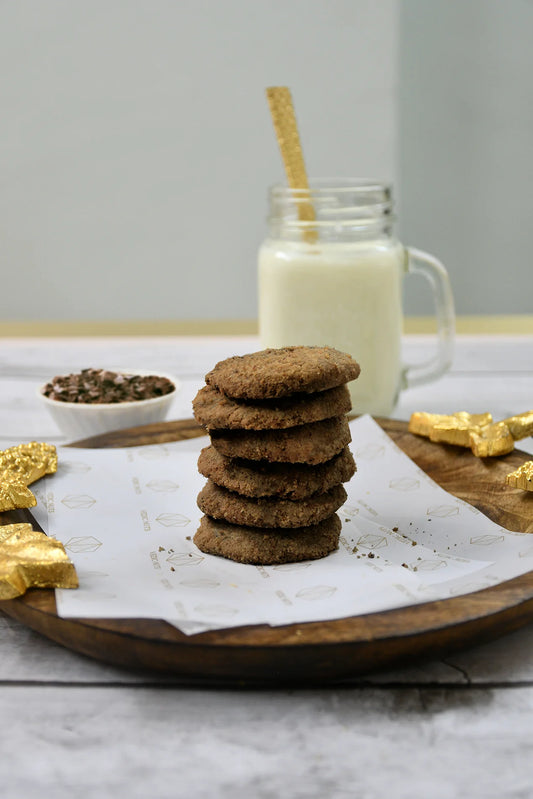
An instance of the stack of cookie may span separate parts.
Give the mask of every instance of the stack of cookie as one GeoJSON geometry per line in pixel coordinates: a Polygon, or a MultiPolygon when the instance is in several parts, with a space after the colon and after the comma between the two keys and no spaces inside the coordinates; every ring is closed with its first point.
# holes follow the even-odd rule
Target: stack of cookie
{"type": "Polygon", "coordinates": [[[198,497],[198,505],[204,514],[194,540],[200,550],[241,562],[264,565],[320,558],[337,548],[341,524],[336,512],[347,498],[343,484],[355,473],[355,463],[348,447],[351,437],[346,414],[352,408],[346,383],[359,376],[360,366],[348,355],[329,347],[300,347],[266,350],[221,361],[206,377],[206,384],[194,398],[193,407],[196,420],[207,428],[212,443],[199,454],[198,469],[208,480],[198,497]]]}

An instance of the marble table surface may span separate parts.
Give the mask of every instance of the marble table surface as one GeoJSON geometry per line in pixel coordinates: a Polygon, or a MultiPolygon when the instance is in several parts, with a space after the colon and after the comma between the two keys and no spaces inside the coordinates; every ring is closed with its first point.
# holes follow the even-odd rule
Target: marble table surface
{"type": "MultiPolygon", "coordinates": [[[[0,613],[0,794],[2,798],[35,797],[50,799],[97,797],[199,798],[347,797],[361,799],[434,799],[462,797],[530,799],[533,795],[533,623],[486,645],[470,648],[447,658],[413,663],[410,668],[365,676],[346,685],[269,689],[207,689],[180,684],[178,680],[121,670],[68,651],[0,613]]],[[[149,368],[175,374],[182,382],[170,417],[190,418],[190,403],[208,369],[220,358],[258,348],[254,337],[70,338],[66,339],[0,338],[0,449],[22,441],[43,440],[59,444],[66,442],[35,398],[37,387],[51,377],[89,366],[149,368]]],[[[459,336],[452,370],[437,382],[403,392],[393,417],[407,420],[412,410],[491,412],[496,419],[533,408],[533,336],[459,336]]],[[[404,355],[408,361],[425,359],[431,351],[432,340],[424,336],[407,336],[404,355]]],[[[526,439],[519,448],[533,454],[533,439],[526,439]]]]}

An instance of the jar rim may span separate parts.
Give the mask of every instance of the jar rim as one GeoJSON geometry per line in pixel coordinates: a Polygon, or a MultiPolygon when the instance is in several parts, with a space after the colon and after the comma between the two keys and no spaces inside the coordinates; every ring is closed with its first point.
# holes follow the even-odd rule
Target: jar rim
{"type": "Polygon", "coordinates": [[[282,196],[298,196],[312,194],[320,195],[322,193],[334,191],[342,193],[350,193],[359,192],[363,194],[370,191],[382,192],[389,196],[392,191],[392,184],[388,182],[373,179],[363,178],[339,178],[337,177],[325,178],[308,178],[309,188],[293,188],[280,182],[271,185],[269,190],[271,195],[282,196]]]}

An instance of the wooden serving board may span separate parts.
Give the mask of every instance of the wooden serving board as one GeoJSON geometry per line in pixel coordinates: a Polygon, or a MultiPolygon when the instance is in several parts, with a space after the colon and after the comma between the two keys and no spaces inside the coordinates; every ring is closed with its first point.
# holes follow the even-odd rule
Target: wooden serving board
{"type": "MultiPolygon", "coordinates": [[[[356,617],[271,628],[265,625],[208,632],[188,637],[165,622],[156,620],[62,619],[57,616],[53,590],[31,590],[22,598],[1,602],[0,610],[66,647],[95,658],[124,667],[170,673],[190,684],[322,684],[328,681],[346,680],[374,670],[408,664],[419,658],[440,656],[494,638],[522,626],[533,618],[533,572],[465,596],[356,617]]],[[[432,443],[409,433],[405,422],[376,420],[406,454],[446,490],[472,504],[496,522],[512,530],[533,533],[533,494],[506,487],[504,477],[530,457],[518,450],[501,459],[478,459],[465,449],[432,443]]],[[[117,447],[168,442],[203,435],[203,431],[195,422],[187,420],[150,425],[106,434],[71,445],[81,447],[117,447]]],[[[4,514],[0,521],[6,523],[24,518],[23,510],[12,514],[4,514]]]]}

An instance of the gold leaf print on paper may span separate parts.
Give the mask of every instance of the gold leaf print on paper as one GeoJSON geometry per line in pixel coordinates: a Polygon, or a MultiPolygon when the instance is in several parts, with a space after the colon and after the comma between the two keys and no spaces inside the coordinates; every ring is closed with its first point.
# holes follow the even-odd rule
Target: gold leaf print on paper
{"type": "Polygon", "coordinates": [[[157,460],[166,458],[170,454],[167,448],[163,446],[157,447],[152,447],[145,449],[138,449],[138,454],[146,460],[157,460]]]}
{"type": "Polygon", "coordinates": [[[428,517],[434,516],[435,517],[444,518],[459,514],[459,507],[455,505],[443,505],[445,504],[437,506],[428,508],[426,512],[428,517]]]}
{"type": "Polygon", "coordinates": [[[457,595],[476,592],[490,587],[498,581],[497,578],[492,578],[488,577],[478,581],[474,581],[453,587],[449,591],[450,595],[457,595]]]}
{"type": "Polygon", "coordinates": [[[353,505],[345,503],[342,507],[342,514],[348,516],[355,516],[359,514],[359,508],[353,505]]]}
{"type": "Polygon", "coordinates": [[[389,482],[389,487],[394,490],[406,492],[416,490],[420,488],[420,480],[413,478],[404,477],[394,479],[389,482]]]}
{"type": "Polygon", "coordinates": [[[494,544],[503,542],[505,539],[503,535],[495,535],[485,534],[470,538],[470,544],[481,546],[489,546],[494,544]]]}
{"type": "Polygon", "coordinates": [[[61,501],[67,508],[75,510],[80,509],[87,509],[92,507],[96,503],[96,499],[89,495],[85,494],[69,494],[62,499],[61,501]]]}
{"type": "Polygon", "coordinates": [[[187,617],[187,613],[185,609],[185,607],[181,601],[177,600],[174,603],[175,610],[175,614],[176,618],[182,619],[186,619],[187,617]]]}
{"type": "Polygon", "coordinates": [[[190,519],[182,514],[176,513],[171,513],[169,512],[160,514],[156,517],[156,521],[160,524],[166,527],[184,527],[190,523],[190,519]]]}
{"type": "Polygon", "coordinates": [[[179,484],[176,483],[170,480],[156,480],[154,479],[147,483],[146,487],[155,492],[159,492],[163,493],[170,492],[174,492],[179,489],[179,484]]]}
{"type": "Polygon", "coordinates": [[[102,542],[92,536],[78,536],[70,538],[64,545],[66,550],[76,553],[81,553],[94,552],[102,546],[102,542]]]}
{"type": "Polygon", "coordinates": [[[415,571],[435,571],[449,566],[445,560],[432,560],[428,559],[426,560],[417,561],[411,564],[411,568],[415,571]]]}
{"type": "Polygon", "coordinates": [[[203,561],[204,557],[196,553],[186,552],[181,552],[172,554],[165,560],[175,566],[186,566],[197,565],[203,561]]]}
{"type": "Polygon", "coordinates": [[[369,460],[374,460],[381,457],[385,454],[385,446],[374,443],[370,443],[355,451],[356,457],[360,459],[369,460]]]}
{"type": "Polygon", "coordinates": [[[381,536],[374,534],[365,534],[359,538],[356,542],[358,546],[365,548],[372,549],[382,548],[388,546],[388,541],[385,536],[381,536]]]}
{"type": "Polygon", "coordinates": [[[300,562],[289,563],[283,564],[279,564],[272,567],[273,570],[282,572],[295,571],[309,568],[312,564],[309,562],[300,561],[300,562]]]}
{"type": "Polygon", "coordinates": [[[219,582],[213,579],[209,578],[195,578],[197,579],[181,580],[180,585],[191,588],[214,588],[219,586],[221,584],[219,582]]]}
{"type": "Polygon", "coordinates": [[[92,467],[86,463],[75,461],[65,461],[58,463],[58,474],[82,474],[91,471],[92,467]]]}
{"type": "Polygon", "coordinates": [[[336,587],[325,585],[320,585],[302,589],[295,594],[297,598],[303,599],[311,601],[327,599],[337,591],[336,587]]]}

